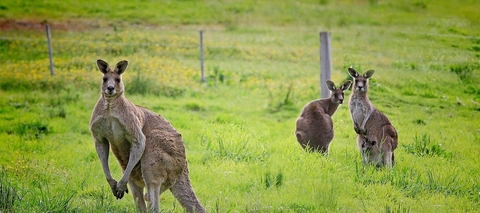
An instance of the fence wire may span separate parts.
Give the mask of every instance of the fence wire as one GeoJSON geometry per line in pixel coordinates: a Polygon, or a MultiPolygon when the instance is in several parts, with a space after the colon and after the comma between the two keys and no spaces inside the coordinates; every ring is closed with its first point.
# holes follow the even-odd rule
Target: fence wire
{"type": "MultiPolygon", "coordinates": [[[[319,41],[310,41],[304,44],[288,44],[288,43],[273,45],[260,42],[253,44],[240,41],[236,41],[236,45],[228,45],[230,36],[228,38],[225,36],[219,40],[214,40],[209,36],[218,37],[222,37],[222,31],[210,30],[204,30],[204,44],[206,61],[209,56],[222,54],[222,52],[226,52],[234,50],[241,51],[267,51],[292,53],[301,52],[313,57],[319,54],[319,41]]],[[[187,55],[190,57],[199,57],[200,53],[200,43],[189,42],[187,43],[173,43],[162,41],[158,42],[152,41],[135,41],[134,39],[127,41],[121,41],[103,40],[99,41],[86,39],[79,39],[57,38],[53,35],[52,42],[54,55],[66,51],[73,46],[77,46],[82,45],[86,47],[101,44],[118,48],[122,47],[151,49],[161,51],[167,48],[174,53],[178,49],[182,49],[188,51],[187,55]]],[[[435,53],[446,51],[446,45],[440,43],[423,39],[416,40],[399,38],[391,42],[398,44],[396,49],[380,50],[381,46],[370,45],[367,50],[361,51],[355,50],[355,42],[350,42],[353,48],[341,49],[336,47],[335,39],[333,39],[332,50],[332,55],[349,55],[354,56],[358,54],[364,55],[390,57],[394,57],[400,53],[407,54],[411,51],[410,48],[420,49],[424,49],[426,53],[437,52],[435,53]]],[[[424,35],[434,37],[447,37],[459,39],[480,40],[480,37],[464,35],[433,33],[428,33],[405,31],[387,31],[395,37],[401,34],[413,36],[424,35]]],[[[0,41],[13,41],[20,42],[27,46],[41,45],[45,44],[45,51],[41,52],[49,52],[46,45],[47,39],[40,37],[22,37],[0,36],[0,41]]],[[[267,37],[271,36],[280,37],[282,36],[275,33],[275,29],[271,34],[267,33],[262,35],[262,37],[267,37]]],[[[192,40],[199,39],[198,37],[194,37],[192,33],[185,33],[186,36],[192,40]]],[[[310,32],[318,36],[318,33],[308,30],[304,30],[300,33],[304,35],[310,32]]],[[[336,33],[340,34],[345,32],[339,30],[333,30],[331,33],[334,38],[336,33]]],[[[462,61],[445,58],[442,62],[457,62],[462,61]]],[[[287,35],[289,31],[282,30],[283,34],[287,35]]],[[[28,48],[23,51],[35,51],[32,49],[28,48]]],[[[410,60],[407,55],[403,60],[410,60]]],[[[371,36],[375,36],[373,32],[371,36]]]]}

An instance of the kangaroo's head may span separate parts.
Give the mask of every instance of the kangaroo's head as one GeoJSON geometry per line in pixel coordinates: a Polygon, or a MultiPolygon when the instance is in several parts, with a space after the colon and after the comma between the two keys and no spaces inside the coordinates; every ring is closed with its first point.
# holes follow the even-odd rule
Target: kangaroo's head
{"type": "Polygon", "coordinates": [[[122,75],[128,67],[128,61],[125,60],[118,62],[113,70],[109,67],[108,63],[101,59],[97,59],[97,65],[98,69],[103,73],[103,79],[101,89],[103,95],[108,98],[112,97],[116,97],[124,92],[124,87],[122,79],[122,75]]]}
{"type": "Polygon", "coordinates": [[[341,85],[338,89],[333,82],[329,80],[327,80],[326,83],[327,87],[331,92],[331,94],[330,99],[331,99],[333,103],[340,104],[342,104],[344,100],[344,91],[348,89],[349,89],[350,86],[352,82],[350,80],[346,81],[343,83],[341,85]]]}
{"type": "Polygon", "coordinates": [[[352,68],[348,68],[349,75],[354,79],[353,90],[355,92],[367,92],[368,90],[368,79],[373,76],[374,72],[374,70],[369,70],[362,75],[354,69],[352,68]]]}
{"type": "Polygon", "coordinates": [[[376,141],[372,141],[367,138],[362,142],[362,143],[361,147],[363,152],[370,151],[371,151],[372,148],[376,145],[376,141]]]}

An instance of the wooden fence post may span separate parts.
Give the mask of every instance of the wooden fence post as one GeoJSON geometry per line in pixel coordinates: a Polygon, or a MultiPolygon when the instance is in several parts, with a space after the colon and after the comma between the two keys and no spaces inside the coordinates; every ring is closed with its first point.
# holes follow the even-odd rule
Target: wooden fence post
{"type": "Polygon", "coordinates": [[[330,96],[330,92],[328,89],[326,85],[326,80],[330,80],[331,76],[331,71],[332,67],[331,64],[331,56],[330,33],[328,32],[320,32],[320,82],[321,94],[321,98],[326,98],[330,96]]]}
{"type": "Polygon", "coordinates": [[[200,30],[200,55],[201,71],[201,82],[205,82],[204,71],[204,54],[203,37],[203,32],[204,31],[200,30]]]}
{"type": "Polygon", "coordinates": [[[51,40],[50,29],[48,24],[44,26],[46,27],[46,32],[48,43],[49,57],[50,63],[50,68],[51,76],[55,75],[54,74],[53,56],[52,49],[51,40]]]}

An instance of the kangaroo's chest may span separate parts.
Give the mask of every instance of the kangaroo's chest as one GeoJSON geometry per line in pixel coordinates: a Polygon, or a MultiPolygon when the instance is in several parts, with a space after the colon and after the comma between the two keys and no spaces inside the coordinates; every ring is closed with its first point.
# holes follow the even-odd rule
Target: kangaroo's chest
{"type": "Polygon", "coordinates": [[[126,130],[125,122],[118,118],[113,116],[108,115],[104,115],[106,116],[103,116],[94,124],[99,126],[101,131],[98,131],[97,134],[101,134],[100,135],[108,140],[112,147],[112,149],[117,149],[127,145],[130,146],[129,143],[130,144],[128,139],[130,135],[126,130]]]}
{"type": "Polygon", "coordinates": [[[363,122],[363,120],[367,118],[367,115],[369,111],[370,111],[369,106],[366,102],[361,100],[357,98],[353,98],[350,100],[349,107],[353,121],[357,123],[363,122]]]}

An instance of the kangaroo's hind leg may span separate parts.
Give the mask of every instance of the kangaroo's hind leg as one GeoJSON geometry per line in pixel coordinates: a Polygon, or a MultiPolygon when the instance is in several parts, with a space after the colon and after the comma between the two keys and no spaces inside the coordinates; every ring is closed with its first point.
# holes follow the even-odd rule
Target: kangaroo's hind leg
{"type": "Polygon", "coordinates": [[[381,148],[382,158],[382,164],[387,167],[390,168],[392,168],[394,164],[393,157],[394,159],[394,152],[393,154],[392,144],[394,139],[388,136],[384,139],[384,143],[383,143],[381,148]]]}
{"type": "Polygon", "coordinates": [[[148,211],[156,213],[160,212],[160,207],[159,198],[160,194],[167,189],[163,186],[166,180],[166,172],[161,160],[158,160],[158,158],[154,158],[150,156],[150,152],[144,153],[144,159],[142,159],[142,172],[147,191],[144,199],[148,202],[148,211]]]}
{"type": "Polygon", "coordinates": [[[159,213],[160,212],[160,208],[159,199],[161,189],[161,185],[153,184],[147,184],[147,193],[149,204],[149,212],[159,213]]]}
{"type": "Polygon", "coordinates": [[[143,195],[144,185],[142,184],[137,183],[134,181],[129,181],[129,183],[135,203],[138,209],[142,212],[146,212],[146,204],[143,195]]]}
{"type": "Polygon", "coordinates": [[[296,126],[295,135],[297,140],[302,147],[303,148],[305,149],[307,147],[308,141],[307,135],[305,131],[305,120],[303,117],[299,117],[296,122],[296,126]]]}
{"type": "Polygon", "coordinates": [[[382,158],[383,162],[383,165],[387,166],[388,168],[392,168],[393,166],[393,160],[392,162],[393,156],[393,152],[389,151],[385,152],[384,152],[382,157],[383,159],[382,158]]]}
{"type": "Polygon", "coordinates": [[[160,212],[160,202],[159,197],[161,193],[168,189],[169,185],[171,185],[167,183],[168,172],[166,169],[167,165],[165,165],[165,158],[162,158],[163,154],[161,152],[149,151],[144,154],[144,159],[142,159],[142,172],[147,191],[145,199],[148,203],[148,211],[156,213],[160,212]]]}
{"type": "Polygon", "coordinates": [[[390,138],[387,137],[386,139],[386,143],[384,145],[383,143],[382,152],[382,157],[383,165],[384,165],[389,168],[392,168],[394,164],[393,158],[394,160],[394,155],[393,151],[391,147],[391,143],[390,141],[394,139],[390,138]]]}

